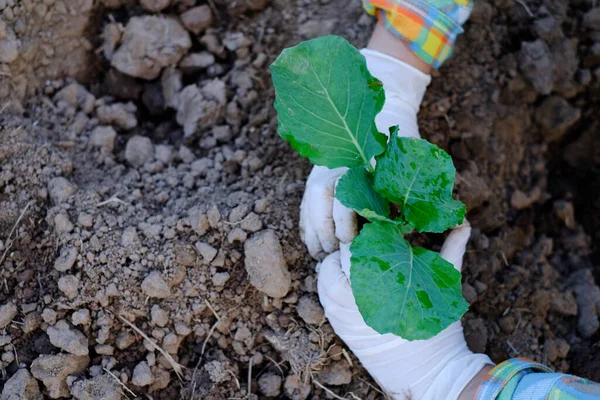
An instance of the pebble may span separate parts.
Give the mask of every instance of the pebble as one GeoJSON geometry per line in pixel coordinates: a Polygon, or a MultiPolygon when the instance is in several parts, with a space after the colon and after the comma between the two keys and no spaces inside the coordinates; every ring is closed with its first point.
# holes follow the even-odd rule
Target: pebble
{"type": "Polygon", "coordinates": [[[209,211],[207,216],[210,227],[214,228],[218,227],[221,218],[221,214],[216,206],[213,206],[209,211]]]}
{"type": "Polygon", "coordinates": [[[40,392],[38,384],[36,380],[27,369],[23,368],[18,370],[9,380],[5,382],[0,398],[3,400],[42,400],[43,398],[40,392]]]}
{"type": "Polygon", "coordinates": [[[77,400],[121,400],[123,396],[121,394],[123,389],[117,381],[113,377],[108,374],[101,373],[90,379],[79,379],[72,384],[70,388],[71,395],[77,400]]]}
{"type": "Polygon", "coordinates": [[[92,132],[90,136],[89,145],[94,147],[98,147],[106,150],[111,153],[115,147],[115,141],[117,136],[117,132],[115,130],[112,126],[97,126],[92,132]]]}
{"type": "Polygon", "coordinates": [[[208,52],[204,51],[197,53],[191,53],[185,56],[179,64],[179,68],[186,73],[196,73],[215,64],[215,59],[214,55],[208,52]]]}
{"type": "Polygon", "coordinates": [[[167,312],[161,308],[160,307],[159,305],[153,305],[151,309],[151,319],[152,323],[160,327],[164,327],[168,324],[169,320],[169,316],[167,312]]]}
{"type": "Polygon", "coordinates": [[[90,313],[88,309],[82,309],[75,311],[71,316],[71,322],[75,325],[89,325],[90,323],[90,313]]]}
{"type": "Polygon", "coordinates": [[[281,389],[282,379],[280,375],[272,373],[265,373],[259,378],[258,383],[259,389],[261,393],[265,396],[270,397],[276,397],[280,395],[281,389]]]}
{"type": "Polygon", "coordinates": [[[0,329],[4,329],[14,318],[18,312],[18,308],[15,304],[10,303],[0,306],[0,329]]]}
{"type": "Polygon", "coordinates": [[[162,348],[170,354],[177,355],[179,348],[183,338],[172,332],[170,332],[163,338],[162,343],[162,348]]]}
{"type": "Polygon", "coordinates": [[[215,273],[212,278],[212,282],[215,287],[223,287],[225,284],[230,278],[230,274],[227,272],[218,272],[220,273],[215,273]]]}
{"type": "Polygon", "coordinates": [[[540,107],[536,110],[535,117],[536,122],[539,127],[546,142],[556,142],[563,138],[570,128],[574,126],[581,118],[581,112],[578,108],[572,107],[564,98],[557,96],[550,96],[544,100],[540,107]]]}
{"type": "Polygon", "coordinates": [[[132,377],[132,383],[136,386],[141,387],[150,385],[154,382],[155,378],[151,370],[146,361],[142,361],[135,366],[132,377]]]}
{"type": "Polygon", "coordinates": [[[51,343],[55,346],[60,348],[65,351],[76,356],[87,356],[89,353],[87,338],[79,330],[70,327],[68,323],[64,320],[60,320],[53,326],[48,326],[47,333],[51,343]]]}
{"type": "Polygon", "coordinates": [[[59,213],[54,217],[55,228],[58,233],[67,233],[71,232],[74,228],[73,224],[66,213],[59,213]]]}
{"type": "Polygon", "coordinates": [[[531,81],[537,92],[546,95],[550,94],[552,90],[554,82],[554,65],[548,48],[544,41],[538,39],[533,42],[523,42],[519,56],[519,65],[524,77],[531,81]]]}
{"type": "Polygon", "coordinates": [[[54,267],[57,271],[64,272],[72,268],[77,258],[78,253],[76,248],[72,247],[62,247],[59,257],[55,260],[54,267]]]}
{"type": "Polygon", "coordinates": [[[55,355],[41,355],[32,362],[31,367],[31,371],[32,375],[43,383],[47,390],[50,398],[55,398],[68,397],[70,393],[67,383],[67,377],[70,375],[76,375],[85,371],[89,363],[89,357],[85,356],[76,356],[64,353],[60,353],[55,355]]]}
{"type": "Polygon", "coordinates": [[[554,202],[553,206],[555,215],[564,223],[566,227],[572,230],[575,230],[576,226],[574,212],[574,208],[572,203],[562,200],[554,202]]]}
{"type": "Polygon", "coordinates": [[[57,177],[49,181],[48,186],[48,190],[50,197],[54,204],[54,205],[58,205],[67,200],[70,196],[74,194],[77,188],[66,179],[62,177],[57,177]]]}
{"type": "Polygon", "coordinates": [[[267,229],[256,234],[245,242],[245,267],[249,277],[250,283],[258,290],[272,297],[279,298],[285,297],[289,290],[291,285],[291,279],[279,240],[276,234],[273,230],[267,229]]]}
{"type": "Polygon", "coordinates": [[[147,137],[136,135],[128,140],[125,150],[125,158],[129,164],[137,168],[138,168],[153,160],[154,156],[154,146],[151,140],[147,137]]]}
{"type": "Polygon", "coordinates": [[[304,382],[299,376],[295,375],[287,375],[284,385],[284,389],[287,396],[293,400],[304,400],[310,395],[311,389],[310,384],[304,382]]]}
{"type": "Polygon", "coordinates": [[[79,108],[87,114],[89,114],[93,111],[94,105],[96,99],[92,94],[88,92],[86,88],[77,83],[71,83],[63,88],[58,92],[56,94],[53,99],[56,102],[63,101],[65,102],[74,108],[79,108]]]}
{"type": "Polygon", "coordinates": [[[201,255],[204,262],[207,263],[211,262],[214,259],[218,252],[215,248],[204,242],[196,242],[195,247],[199,253],[201,255]]]}
{"type": "Polygon", "coordinates": [[[174,154],[172,146],[164,145],[157,145],[155,148],[155,159],[162,162],[163,164],[168,165],[171,163],[174,157],[174,154]]]}
{"type": "Polygon", "coordinates": [[[131,102],[126,103],[115,103],[110,105],[97,107],[96,115],[100,123],[107,125],[113,125],[125,130],[131,130],[137,126],[137,119],[135,115],[137,108],[135,104],[131,102]]]}
{"type": "Polygon", "coordinates": [[[197,35],[207,29],[211,25],[213,21],[213,17],[211,9],[208,5],[202,5],[190,9],[180,15],[181,20],[186,29],[193,33],[197,35]]]}
{"type": "Polygon", "coordinates": [[[319,303],[319,302],[309,295],[306,295],[301,297],[298,301],[297,307],[297,311],[300,317],[308,324],[318,325],[322,322],[324,318],[324,314],[323,309],[319,303]]]}
{"type": "Polygon", "coordinates": [[[229,243],[234,244],[232,243],[237,242],[244,243],[245,242],[247,238],[247,234],[243,229],[236,227],[228,234],[228,239],[229,243]]]}
{"type": "Polygon", "coordinates": [[[76,276],[72,275],[65,275],[59,279],[58,283],[58,287],[61,292],[68,298],[72,300],[78,296],[79,285],[80,281],[76,276]]]}
{"type": "Polygon", "coordinates": [[[126,331],[119,333],[116,338],[115,343],[118,349],[123,350],[135,343],[135,339],[134,335],[126,331]]]}
{"type": "Polygon", "coordinates": [[[262,221],[259,215],[253,212],[252,212],[246,216],[243,220],[240,226],[240,227],[246,231],[251,232],[256,232],[262,229],[263,225],[262,221]]]}
{"type": "Polygon", "coordinates": [[[172,0],[140,0],[140,5],[146,10],[150,12],[156,13],[161,11],[168,7],[172,2],[172,0]]]}
{"type": "Polygon", "coordinates": [[[350,383],[352,378],[352,374],[348,365],[346,361],[338,362],[331,364],[320,371],[317,374],[320,379],[320,381],[326,384],[334,386],[344,385],[350,383]]]}
{"type": "Polygon", "coordinates": [[[57,316],[57,312],[54,310],[50,308],[45,308],[42,312],[42,318],[47,324],[54,325],[56,321],[57,316]]]}
{"type": "Polygon", "coordinates": [[[164,280],[161,273],[158,271],[153,271],[144,279],[141,286],[142,290],[147,296],[157,298],[167,298],[171,296],[171,291],[168,285],[164,280]]]}

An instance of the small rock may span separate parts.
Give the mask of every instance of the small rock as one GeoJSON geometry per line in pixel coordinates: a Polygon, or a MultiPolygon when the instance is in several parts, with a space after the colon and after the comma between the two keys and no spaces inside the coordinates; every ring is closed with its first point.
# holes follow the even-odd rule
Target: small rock
{"type": "Polygon", "coordinates": [[[488,331],[483,320],[480,318],[475,319],[471,319],[466,322],[468,329],[466,329],[465,338],[467,342],[469,348],[474,352],[481,353],[485,353],[486,348],[489,337],[488,331]]]}
{"type": "Polygon", "coordinates": [[[2,39],[0,42],[0,63],[11,63],[15,61],[19,56],[19,42],[15,39],[2,39]]]}
{"type": "Polygon", "coordinates": [[[55,228],[58,233],[67,233],[71,232],[74,228],[73,224],[66,213],[60,213],[55,216],[54,220],[55,228]]]}
{"type": "Polygon", "coordinates": [[[462,288],[463,296],[467,301],[471,306],[477,302],[478,295],[477,297],[477,292],[473,286],[467,283],[464,283],[462,288]]]}
{"type": "Polygon", "coordinates": [[[107,374],[101,374],[89,379],[81,379],[74,382],[70,389],[71,395],[77,400],[122,400],[122,389],[120,385],[114,378],[107,374]]]}
{"type": "Polygon", "coordinates": [[[230,274],[227,272],[218,272],[220,273],[215,273],[212,278],[212,282],[215,287],[223,287],[225,284],[230,278],[230,274]]]}
{"type": "Polygon", "coordinates": [[[552,91],[554,80],[554,64],[552,61],[548,47],[543,41],[539,39],[533,42],[523,42],[519,58],[519,65],[524,77],[528,79],[539,93],[546,95],[552,91]]]}
{"type": "Polygon", "coordinates": [[[583,338],[591,338],[600,328],[600,321],[599,317],[600,309],[600,288],[594,284],[595,280],[590,269],[582,269],[574,272],[569,278],[569,282],[574,292],[578,308],[578,330],[583,338]]]}
{"type": "Polygon", "coordinates": [[[67,275],[60,278],[58,282],[58,287],[61,292],[68,298],[72,300],[78,296],[79,284],[79,279],[75,276],[71,275],[67,275]]]}
{"type": "Polygon", "coordinates": [[[95,97],[87,91],[85,87],[76,83],[70,83],[54,95],[54,102],[63,101],[75,108],[79,108],[87,114],[90,114],[93,110],[95,101],[95,97]]]}
{"type": "Polygon", "coordinates": [[[93,225],[93,217],[87,213],[81,212],[78,216],[78,221],[77,221],[79,225],[85,228],[91,228],[93,225]]]}
{"type": "Polygon", "coordinates": [[[600,30],[600,7],[595,7],[589,11],[584,14],[583,21],[583,26],[586,28],[593,30],[600,30]]]}
{"type": "Polygon", "coordinates": [[[9,380],[5,382],[0,398],[3,400],[42,400],[43,398],[37,382],[26,368],[18,370],[9,380]]]}
{"type": "Polygon", "coordinates": [[[143,361],[135,366],[132,377],[132,383],[136,386],[141,387],[150,385],[154,382],[155,378],[151,370],[146,361],[143,361]]]}
{"type": "Polygon", "coordinates": [[[183,13],[180,17],[182,22],[186,29],[193,33],[197,35],[207,29],[211,25],[213,21],[213,17],[211,9],[208,5],[202,5],[190,9],[183,13]]]}
{"type": "Polygon", "coordinates": [[[553,293],[551,300],[551,310],[561,315],[566,316],[573,316],[577,315],[577,303],[571,291],[567,291],[563,293],[553,293]]]}
{"type": "Polygon", "coordinates": [[[125,29],[121,46],[115,51],[110,64],[121,72],[128,75],[149,80],[157,78],[163,68],[177,63],[192,45],[189,35],[176,19],[156,16],[131,17],[125,29]]]}
{"type": "Polygon", "coordinates": [[[76,248],[72,247],[62,247],[59,257],[55,260],[54,267],[57,271],[64,272],[72,268],[77,258],[78,253],[76,248]]]}
{"type": "Polygon", "coordinates": [[[168,165],[173,161],[174,155],[172,146],[164,145],[157,145],[155,148],[155,159],[162,162],[163,164],[168,165]]]}
{"type": "Polygon", "coordinates": [[[62,177],[57,177],[49,181],[48,186],[48,190],[50,197],[55,205],[58,205],[63,202],[67,200],[70,196],[74,194],[77,188],[66,179],[62,177]]]}
{"type": "Polygon", "coordinates": [[[314,38],[328,35],[332,33],[336,25],[337,21],[336,19],[329,19],[323,20],[309,19],[308,21],[302,24],[298,28],[298,33],[302,38],[307,39],[312,39],[314,38]]]}
{"type": "Polygon", "coordinates": [[[127,248],[128,248],[139,245],[141,242],[138,235],[137,230],[135,227],[127,227],[123,232],[121,236],[121,240],[120,242],[122,247],[127,248]]]}
{"type": "Polygon", "coordinates": [[[318,376],[320,380],[326,384],[337,386],[342,385],[348,384],[351,382],[352,374],[347,364],[345,361],[334,363],[326,367],[322,371],[318,372],[318,376]]]}
{"type": "Polygon", "coordinates": [[[580,110],[571,106],[566,100],[561,97],[555,96],[551,96],[546,99],[536,111],[535,116],[536,122],[545,138],[546,142],[554,142],[560,140],[574,124],[578,122],[581,116],[580,110]]]}
{"type": "Polygon", "coordinates": [[[179,68],[186,73],[194,73],[198,72],[215,64],[215,57],[211,53],[207,52],[201,52],[197,53],[191,53],[185,56],[179,64],[179,68]]]}
{"type": "Polygon", "coordinates": [[[84,372],[89,363],[89,358],[86,356],[76,356],[64,353],[60,353],[56,355],[41,355],[32,362],[31,369],[32,375],[43,383],[47,390],[50,398],[68,397],[70,395],[66,380],[69,375],[76,375],[84,372]]]}
{"type": "Polygon", "coordinates": [[[273,230],[267,229],[256,234],[245,242],[245,266],[251,284],[260,291],[272,297],[281,298],[287,294],[291,285],[291,277],[286,264],[282,249],[276,234],[273,230]]]}
{"type": "Polygon", "coordinates": [[[162,275],[159,271],[153,271],[144,279],[141,286],[142,290],[147,296],[157,298],[167,298],[171,296],[171,292],[169,287],[163,278],[162,275]]]}
{"type": "Polygon", "coordinates": [[[266,373],[260,377],[258,381],[259,390],[264,396],[271,397],[276,397],[280,395],[281,389],[282,379],[280,375],[272,373],[266,373]]]}
{"type": "Polygon", "coordinates": [[[322,322],[324,318],[324,314],[323,309],[319,303],[312,296],[306,295],[300,298],[297,305],[297,311],[300,316],[305,322],[309,324],[318,325],[322,322]]]}
{"type": "Polygon", "coordinates": [[[177,122],[183,127],[185,138],[189,137],[199,130],[204,130],[218,122],[224,112],[225,105],[227,101],[225,84],[222,80],[214,79],[214,80],[203,82],[200,86],[193,84],[187,86],[180,92],[176,117],[177,122]]]}
{"type": "Polygon", "coordinates": [[[550,41],[559,37],[561,33],[560,27],[557,23],[556,19],[551,15],[534,21],[534,30],[540,38],[546,41],[550,41]]]}
{"type": "Polygon", "coordinates": [[[576,229],[573,203],[561,200],[555,202],[553,206],[554,212],[559,219],[564,223],[566,227],[572,230],[576,229]]]}
{"type": "Polygon", "coordinates": [[[96,115],[100,123],[108,125],[115,125],[121,129],[128,130],[135,128],[137,125],[137,119],[135,115],[137,108],[134,103],[131,102],[127,103],[116,103],[106,106],[97,107],[96,115]]]}
{"type": "Polygon", "coordinates": [[[310,394],[311,390],[311,386],[303,381],[299,376],[295,375],[288,375],[285,381],[284,386],[285,394],[293,400],[305,400],[310,394]]]}
{"type": "Polygon", "coordinates": [[[70,327],[68,323],[64,320],[60,320],[53,326],[48,327],[47,332],[50,341],[53,345],[62,349],[67,352],[77,356],[87,356],[89,353],[87,338],[78,330],[70,327]]]}
{"type": "Polygon", "coordinates": [[[56,323],[57,313],[53,309],[49,308],[45,308],[42,313],[42,317],[44,321],[48,324],[53,325],[56,323]]]}
{"type": "Polygon", "coordinates": [[[169,320],[169,318],[168,313],[157,305],[153,305],[151,309],[151,317],[152,323],[160,327],[164,327],[168,324],[169,320]]]}
{"type": "Polygon", "coordinates": [[[128,140],[125,151],[125,158],[127,162],[137,168],[138,168],[153,160],[154,156],[154,146],[151,140],[147,137],[135,135],[128,140]]]}
{"type": "Polygon", "coordinates": [[[148,11],[155,13],[162,11],[170,5],[171,5],[172,0],[140,0],[140,3],[143,8],[148,11]]]}
{"type": "Polygon", "coordinates": [[[551,339],[547,339],[544,345],[546,356],[548,360],[548,361],[553,362],[558,358],[558,352],[557,345],[555,341],[551,339]]]}
{"type": "Polygon", "coordinates": [[[235,242],[245,243],[247,236],[246,232],[243,229],[235,227],[228,235],[228,239],[229,243],[233,244],[235,242]]]}
{"type": "Polygon", "coordinates": [[[498,320],[498,323],[500,327],[504,332],[509,334],[513,332],[516,326],[515,320],[513,316],[512,315],[508,315],[503,317],[498,320]]]}
{"type": "Polygon", "coordinates": [[[90,322],[90,313],[88,309],[81,309],[74,312],[71,317],[71,322],[75,325],[88,325],[90,322]]]}
{"type": "Polygon", "coordinates": [[[566,358],[570,350],[570,346],[568,342],[561,338],[556,340],[557,356],[562,359],[566,358]]]}
{"type": "Polygon", "coordinates": [[[512,195],[511,198],[511,206],[517,210],[524,209],[532,205],[533,201],[530,199],[528,195],[523,192],[519,190],[515,190],[512,195]]]}
{"type": "Polygon", "coordinates": [[[256,232],[262,229],[263,225],[262,221],[259,215],[258,215],[253,212],[252,212],[246,216],[242,221],[240,227],[246,231],[251,232],[256,232]]]}
{"type": "Polygon", "coordinates": [[[202,242],[196,242],[195,246],[199,253],[202,257],[204,262],[207,263],[211,262],[215,257],[216,256],[218,251],[213,247],[206,243],[202,242]]]}
{"type": "Polygon", "coordinates": [[[125,349],[132,345],[135,341],[135,336],[130,333],[126,331],[124,332],[120,332],[117,336],[115,343],[118,349],[124,350],[125,349]]]}
{"type": "Polygon", "coordinates": [[[17,305],[10,303],[0,306],[0,329],[4,329],[14,318],[18,314],[18,310],[17,305]]]}
{"type": "Polygon", "coordinates": [[[162,344],[163,349],[169,353],[173,355],[177,355],[181,343],[183,338],[170,331],[163,339],[162,344]]]}
{"type": "Polygon", "coordinates": [[[95,147],[99,147],[105,149],[110,152],[114,150],[117,133],[111,126],[97,126],[92,132],[90,136],[89,145],[95,147]]]}
{"type": "Polygon", "coordinates": [[[490,23],[494,12],[493,7],[489,3],[485,2],[475,2],[473,9],[469,18],[470,21],[475,23],[484,25],[490,23]]]}
{"type": "Polygon", "coordinates": [[[207,216],[209,225],[213,228],[217,228],[220,220],[221,219],[221,215],[217,207],[213,206],[209,211],[207,216]]]}

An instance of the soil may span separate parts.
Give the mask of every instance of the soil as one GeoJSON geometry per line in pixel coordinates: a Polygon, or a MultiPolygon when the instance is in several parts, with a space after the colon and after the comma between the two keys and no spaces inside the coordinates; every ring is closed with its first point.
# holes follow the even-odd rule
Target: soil
{"type": "MultiPolygon", "coordinates": [[[[383,398],[376,385],[324,320],[316,292],[315,261],[309,257],[297,233],[299,206],[310,165],[277,136],[272,87],[267,67],[283,48],[312,37],[335,33],[363,47],[374,23],[355,3],[344,0],[82,0],[77,2],[0,0],[0,376],[1,398],[154,399],[305,398],[383,398]]],[[[600,161],[598,95],[600,88],[600,13],[592,0],[479,1],[451,60],[435,74],[420,113],[421,135],[450,152],[458,169],[457,197],[467,204],[473,232],[463,270],[464,294],[472,307],[463,320],[469,346],[499,362],[514,356],[529,357],[558,370],[600,381],[600,199],[600,161]]]]}

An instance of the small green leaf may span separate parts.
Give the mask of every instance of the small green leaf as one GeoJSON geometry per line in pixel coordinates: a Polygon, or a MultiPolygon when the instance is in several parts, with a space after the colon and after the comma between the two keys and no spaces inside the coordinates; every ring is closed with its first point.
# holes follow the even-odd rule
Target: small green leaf
{"type": "Polygon", "coordinates": [[[392,333],[409,340],[422,340],[431,338],[461,318],[468,308],[468,304],[462,296],[461,275],[452,265],[438,254],[419,247],[413,248],[402,236],[401,228],[396,225],[377,221],[365,225],[350,247],[351,253],[351,284],[358,308],[366,323],[380,334],[392,333]]]}
{"type": "Polygon", "coordinates": [[[398,137],[392,134],[385,153],[376,157],[377,161],[374,183],[375,189],[385,197],[400,206],[405,220],[413,226],[420,232],[442,232],[463,222],[467,210],[463,203],[452,198],[455,175],[455,169],[449,155],[436,146],[422,139],[398,137]]]}
{"type": "Polygon", "coordinates": [[[385,150],[386,137],[377,131],[374,119],[383,107],[385,96],[381,82],[369,74],[364,56],[344,39],[336,36],[327,36],[300,43],[294,47],[285,49],[270,67],[276,94],[275,107],[278,113],[278,134],[287,141],[303,156],[308,157],[313,164],[334,168],[343,166],[350,167],[366,165],[372,157],[381,153],[385,150]]]}
{"type": "Polygon", "coordinates": [[[360,215],[370,220],[389,220],[390,212],[390,208],[389,201],[385,199],[373,189],[373,175],[367,171],[362,167],[356,167],[347,171],[340,179],[336,187],[335,196],[343,205],[354,210],[360,215]]]}

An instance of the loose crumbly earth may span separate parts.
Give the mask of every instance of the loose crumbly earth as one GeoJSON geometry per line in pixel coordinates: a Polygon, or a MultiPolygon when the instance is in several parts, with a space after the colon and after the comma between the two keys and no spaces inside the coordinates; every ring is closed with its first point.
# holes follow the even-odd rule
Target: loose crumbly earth
{"type": "MultiPolygon", "coordinates": [[[[140,397],[167,399],[291,398],[296,399],[347,398],[376,399],[384,396],[324,320],[316,292],[315,262],[308,255],[298,235],[298,212],[309,165],[278,137],[268,66],[283,48],[305,39],[335,32],[358,46],[364,45],[374,22],[354,2],[345,0],[138,0],[0,1],[0,399],[30,398],[122,399],[140,397]]],[[[472,308],[462,320],[471,350],[488,353],[496,363],[514,356],[529,357],[562,371],[600,380],[600,250],[599,166],[600,10],[592,0],[479,1],[453,58],[435,75],[420,112],[421,135],[450,152],[458,169],[458,197],[467,204],[474,229],[464,267],[464,294],[472,308]]],[[[433,237],[426,245],[435,249],[439,244],[433,237]]]]}

